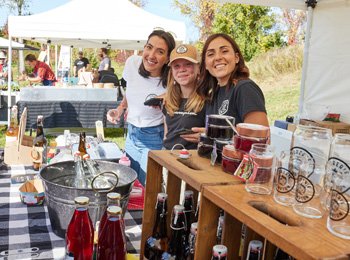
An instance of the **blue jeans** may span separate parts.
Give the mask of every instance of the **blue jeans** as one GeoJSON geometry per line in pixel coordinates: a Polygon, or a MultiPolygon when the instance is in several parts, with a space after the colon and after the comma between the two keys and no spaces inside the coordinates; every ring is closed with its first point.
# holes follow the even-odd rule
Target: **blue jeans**
{"type": "Polygon", "coordinates": [[[128,131],[124,150],[127,154],[130,159],[131,163],[131,168],[135,170],[138,175],[138,179],[143,186],[145,186],[147,166],[148,156],[148,150],[162,150],[162,143],[164,135],[164,125],[162,125],[151,127],[143,127],[139,128],[129,123],[128,126],[128,131]]]}

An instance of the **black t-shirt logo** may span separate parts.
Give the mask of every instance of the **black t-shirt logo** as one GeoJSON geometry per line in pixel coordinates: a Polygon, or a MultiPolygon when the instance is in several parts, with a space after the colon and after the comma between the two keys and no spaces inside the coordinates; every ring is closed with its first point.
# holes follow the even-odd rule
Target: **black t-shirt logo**
{"type": "Polygon", "coordinates": [[[315,193],[315,189],[311,181],[305,177],[300,175],[299,174],[298,179],[296,191],[296,200],[301,203],[305,203],[309,201],[313,198],[315,193]]]}
{"type": "Polygon", "coordinates": [[[282,167],[279,167],[277,170],[277,191],[281,193],[287,193],[294,189],[295,183],[295,178],[293,173],[287,169],[282,167]]]}
{"type": "Polygon", "coordinates": [[[332,196],[330,212],[330,218],[334,221],[339,221],[343,219],[348,215],[349,211],[349,204],[345,197],[339,192],[335,190],[332,190],[332,196]]]}
{"type": "Polygon", "coordinates": [[[229,104],[229,100],[224,100],[221,105],[218,112],[219,112],[220,116],[221,115],[227,114],[226,113],[228,110],[229,104]]]}

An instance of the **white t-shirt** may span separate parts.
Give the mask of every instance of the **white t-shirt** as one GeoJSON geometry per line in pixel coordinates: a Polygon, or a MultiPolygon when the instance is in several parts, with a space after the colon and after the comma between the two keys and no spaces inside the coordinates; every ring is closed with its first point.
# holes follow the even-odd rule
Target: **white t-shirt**
{"type": "Polygon", "coordinates": [[[159,125],[163,123],[163,117],[162,113],[160,109],[155,109],[149,106],[145,106],[143,103],[145,102],[148,95],[153,94],[157,96],[165,93],[167,91],[160,82],[160,77],[153,77],[145,78],[141,76],[138,72],[140,65],[142,61],[142,56],[133,55],[127,59],[122,76],[126,80],[127,84],[126,91],[126,96],[128,108],[127,122],[137,127],[150,127],[159,125]]]}

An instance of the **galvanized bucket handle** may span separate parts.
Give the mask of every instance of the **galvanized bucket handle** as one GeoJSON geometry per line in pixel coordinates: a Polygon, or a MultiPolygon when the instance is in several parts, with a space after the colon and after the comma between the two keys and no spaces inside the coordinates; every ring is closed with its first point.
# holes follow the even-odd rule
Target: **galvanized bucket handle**
{"type": "MultiPolygon", "coordinates": [[[[119,178],[117,174],[115,172],[111,171],[105,171],[103,172],[102,172],[95,176],[91,182],[91,186],[94,191],[98,193],[100,193],[100,191],[96,189],[95,189],[93,184],[96,179],[97,178],[102,175],[108,173],[112,174],[116,177],[117,181],[116,181],[115,185],[112,186],[107,192],[109,192],[113,190],[118,184],[119,182],[119,178]]],[[[106,192],[105,189],[103,192],[106,192]]]]}

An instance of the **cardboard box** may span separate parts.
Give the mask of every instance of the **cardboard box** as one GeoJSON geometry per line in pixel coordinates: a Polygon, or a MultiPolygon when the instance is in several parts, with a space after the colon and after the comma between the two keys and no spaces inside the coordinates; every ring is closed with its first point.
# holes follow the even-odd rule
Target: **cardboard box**
{"type": "Polygon", "coordinates": [[[27,118],[27,108],[25,108],[21,116],[20,122],[19,126],[18,139],[14,141],[6,142],[5,146],[4,155],[4,163],[8,165],[31,164],[34,162],[31,156],[31,152],[33,148],[33,141],[34,137],[25,135],[25,131],[27,118]]]}
{"type": "Polygon", "coordinates": [[[298,125],[299,124],[288,124],[287,129],[289,131],[294,132],[296,128],[298,125]]]}
{"type": "Polygon", "coordinates": [[[311,120],[304,119],[300,119],[300,124],[303,125],[309,125],[319,127],[327,128],[332,130],[332,134],[335,135],[333,134],[339,133],[350,134],[350,124],[349,124],[342,122],[325,121],[311,120]]]}

